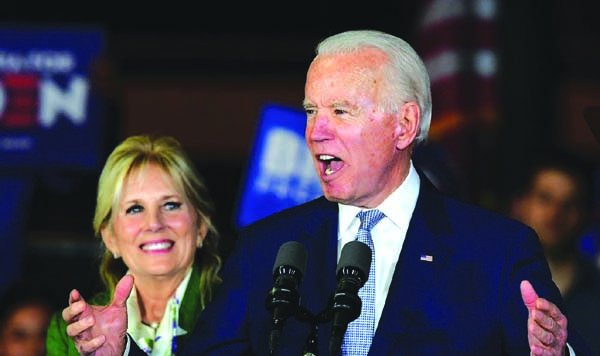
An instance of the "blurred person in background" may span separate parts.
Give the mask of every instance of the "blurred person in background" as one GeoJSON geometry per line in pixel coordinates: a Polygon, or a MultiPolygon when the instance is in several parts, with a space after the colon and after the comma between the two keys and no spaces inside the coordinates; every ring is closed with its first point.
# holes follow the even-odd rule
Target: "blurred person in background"
{"type": "Polygon", "coordinates": [[[1,304],[2,308],[0,316],[0,356],[42,356],[46,355],[46,346],[45,344],[47,328],[52,314],[56,308],[56,304],[49,295],[42,290],[32,288],[32,286],[16,282],[3,294],[1,304]]]}
{"type": "Polygon", "coordinates": [[[521,175],[517,174],[513,192],[509,195],[510,201],[507,206],[509,215],[532,227],[537,232],[550,268],[553,279],[565,300],[569,321],[583,337],[594,354],[600,355],[600,338],[597,331],[597,323],[600,318],[600,271],[592,260],[580,253],[579,241],[584,230],[588,227],[593,206],[592,195],[593,189],[591,167],[581,159],[567,152],[555,149],[551,149],[530,160],[521,175]]]}
{"type": "MultiPolygon", "coordinates": [[[[127,329],[107,327],[108,332],[116,334],[128,333],[147,355],[179,355],[200,315],[220,282],[218,272],[222,263],[217,251],[218,236],[217,229],[211,222],[214,209],[207,187],[178,142],[172,137],[152,137],[143,135],[128,137],[110,153],[99,179],[95,214],[93,224],[95,234],[102,239],[103,253],[99,273],[106,289],[88,301],[99,310],[111,302],[118,281],[127,275],[133,276],[134,284],[126,304],[127,316],[127,329]]],[[[47,343],[48,355],[79,355],[61,311],[54,314],[48,332],[47,343]]],[[[84,299],[76,289],[69,296],[69,304],[84,299]]]]}

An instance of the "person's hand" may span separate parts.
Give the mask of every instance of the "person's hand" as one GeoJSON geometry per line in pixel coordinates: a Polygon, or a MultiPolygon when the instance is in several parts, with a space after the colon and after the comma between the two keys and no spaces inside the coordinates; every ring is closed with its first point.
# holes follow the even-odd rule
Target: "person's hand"
{"type": "Polygon", "coordinates": [[[531,355],[540,356],[563,356],[567,355],[566,351],[567,333],[567,318],[564,316],[556,305],[543,298],[539,298],[529,281],[522,281],[520,286],[521,294],[524,303],[528,310],[528,321],[527,325],[529,346],[530,344],[531,355]]]}
{"type": "Polygon", "coordinates": [[[113,302],[107,306],[94,306],[87,303],[76,289],[72,291],[69,298],[69,306],[63,310],[62,315],[67,324],[67,333],[73,340],[80,354],[86,356],[90,355],[97,356],[111,356],[122,355],[125,350],[127,322],[126,301],[131,291],[133,284],[133,276],[125,275],[116,286],[113,302]]]}

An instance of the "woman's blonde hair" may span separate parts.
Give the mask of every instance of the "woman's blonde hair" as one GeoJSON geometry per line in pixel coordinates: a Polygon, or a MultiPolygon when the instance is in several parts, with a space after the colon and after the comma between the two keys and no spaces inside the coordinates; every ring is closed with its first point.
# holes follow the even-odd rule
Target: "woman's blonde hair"
{"type": "MultiPolygon", "coordinates": [[[[197,249],[194,261],[200,272],[200,295],[202,308],[211,299],[215,285],[221,282],[218,273],[221,266],[221,260],[218,254],[219,233],[210,218],[214,213],[214,205],[205,183],[186,154],[177,140],[169,136],[153,137],[146,135],[130,136],[116,147],[109,156],[101,173],[98,185],[96,207],[93,223],[94,232],[97,237],[101,238],[101,230],[108,227],[112,224],[112,213],[116,208],[120,200],[124,182],[132,171],[142,169],[150,164],[155,164],[171,176],[177,188],[191,203],[197,214],[199,225],[204,224],[208,231],[201,248],[197,249]]],[[[104,248],[102,254],[100,265],[100,277],[112,297],[117,282],[127,273],[127,268],[122,259],[115,259],[103,243],[104,248]]]]}

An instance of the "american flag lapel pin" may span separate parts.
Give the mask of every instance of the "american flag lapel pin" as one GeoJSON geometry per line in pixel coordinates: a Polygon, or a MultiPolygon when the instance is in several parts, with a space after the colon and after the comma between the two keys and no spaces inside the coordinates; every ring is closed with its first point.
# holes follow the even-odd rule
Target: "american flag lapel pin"
{"type": "Polygon", "coordinates": [[[420,260],[423,261],[429,262],[433,262],[433,256],[431,255],[422,254],[420,257],[420,260]]]}

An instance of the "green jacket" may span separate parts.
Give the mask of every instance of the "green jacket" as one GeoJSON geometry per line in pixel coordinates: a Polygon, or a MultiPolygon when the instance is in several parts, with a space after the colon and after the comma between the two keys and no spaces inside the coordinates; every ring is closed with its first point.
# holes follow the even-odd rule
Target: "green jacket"
{"type": "MultiPolygon", "coordinates": [[[[200,290],[199,286],[200,280],[200,274],[196,267],[194,267],[179,310],[179,326],[188,332],[184,335],[177,336],[177,354],[180,354],[189,338],[202,311],[200,300],[200,290]]],[[[47,356],[80,356],[72,339],[66,334],[66,323],[62,317],[62,310],[54,313],[48,329],[46,342],[47,356]]],[[[99,305],[107,305],[110,301],[110,297],[107,292],[102,292],[90,300],[90,304],[99,305]]]]}

